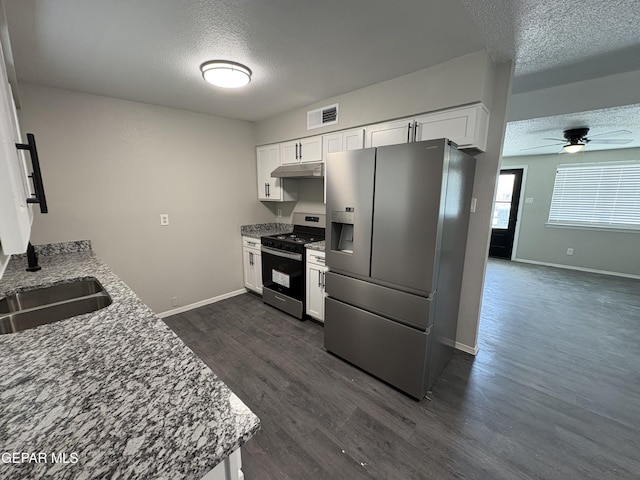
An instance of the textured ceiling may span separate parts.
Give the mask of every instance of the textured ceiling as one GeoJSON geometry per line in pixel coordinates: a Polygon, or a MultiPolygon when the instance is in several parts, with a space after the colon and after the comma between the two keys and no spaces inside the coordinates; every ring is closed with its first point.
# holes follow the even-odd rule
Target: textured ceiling
{"type": "Polygon", "coordinates": [[[348,0],[303,1],[299,0],[114,0],[97,1],[76,0],[4,0],[18,77],[22,81],[248,120],[258,120],[330,97],[409,73],[483,48],[477,29],[459,2],[448,0],[348,0]],[[200,75],[199,64],[211,59],[227,59],[246,64],[254,73],[252,83],[243,90],[224,90],[207,85],[200,75]]]}
{"type": "Polygon", "coordinates": [[[620,148],[635,148],[640,147],[640,139],[638,135],[640,131],[640,104],[603,109],[599,110],[518,121],[508,123],[503,150],[503,156],[515,156],[549,154],[561,153],[563,145],[558,145],[559,141],[547,140],[549,138],[563,140],[563,130],[585,127],[590,128],[587,138],[593,138],[593,143],[587,143],[584,151],[590,151],[620,148]],[[596,143],[601,139],[610,139],[617,140],[630,139],[633,141],[621,145],[596,143]]]}
{"type": "MultiPolygon", "coordinates": [[[[515,60],[514,92],[524,92],[601,76],[640,69],[640,7],[637,0],[386,0],[312,1],[291,0],[4,0],[18,78],[22,81],[253,121],[418,70],[486,47],[495,61],[515,60]],[[197,66],[209,59],[228,59],[247,64],[254,72],[253,82],[243,90],[221,90],[203,82],[197,66]]],[[[531,129],[545,130],[542,120],[509,127],[508,134],[520,128],[520,140],[531,129]]],[[[556,118],[546,129],[564,129],[568,125],[556,118]]],[[[613,131],[619,127],[603,125],[613,131]]]]}

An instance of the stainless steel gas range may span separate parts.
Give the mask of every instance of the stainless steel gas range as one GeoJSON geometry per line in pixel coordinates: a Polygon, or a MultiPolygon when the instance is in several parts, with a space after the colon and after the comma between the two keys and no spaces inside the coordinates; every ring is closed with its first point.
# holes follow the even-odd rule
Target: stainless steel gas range
{"type": "Polygon", "coordinates": [[[261,237],[263,296],[264,302],[300,319],[304,318],[305,306],[305,244],[324,240],[325,234],[325,214],[317,214],[293,213],[293,220],[294,229],[292,233],[266,236],[261,237]]]}

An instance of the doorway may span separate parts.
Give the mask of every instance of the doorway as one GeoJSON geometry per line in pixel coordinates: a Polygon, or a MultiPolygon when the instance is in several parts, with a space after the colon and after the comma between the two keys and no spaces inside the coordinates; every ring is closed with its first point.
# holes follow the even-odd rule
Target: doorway
{"type": "Polygon", "coordinates": [[[489,256],[507,259],[511,259],[512,257],[521,194],[523,174],[524,169],[520,168],[515,168],[511,169],[503,169],[500,171],[493,211],[491,238],[489,252],[489,256]]]}

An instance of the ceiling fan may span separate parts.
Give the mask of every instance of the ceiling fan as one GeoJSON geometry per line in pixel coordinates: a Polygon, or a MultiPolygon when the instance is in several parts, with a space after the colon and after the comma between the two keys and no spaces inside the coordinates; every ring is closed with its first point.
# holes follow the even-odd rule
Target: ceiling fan
{"type": "Polygon", "coordinates": [[[632,133],[627,130],[619,130],[591,136],[587,137],[589,131],[588,127],[565,129],[563,133],[564,139],[552,138],[543,138],[543,140],[550,140],[560,142],[552,144],[526,148],[521,150],[528,150],[547,147],[557,145],[563,145],[563,151],[567,153],[575,153],[581,151],[588,143],[607,144],[626,144],[632,142],[634,139],[624,139],[598,138],[602,137],[628,134],[632,133]]]}

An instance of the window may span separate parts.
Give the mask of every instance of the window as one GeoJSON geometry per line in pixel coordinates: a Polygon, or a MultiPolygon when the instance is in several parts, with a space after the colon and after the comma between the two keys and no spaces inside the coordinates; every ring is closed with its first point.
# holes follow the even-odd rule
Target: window
{"type": "Polygon", "coordinates": [[[548,222],[551,225],[577,226],[601,228],[640,230],[640,160],[631,162],[618,162],[575,164],[560,164],[557,168],[548,222]]]}

